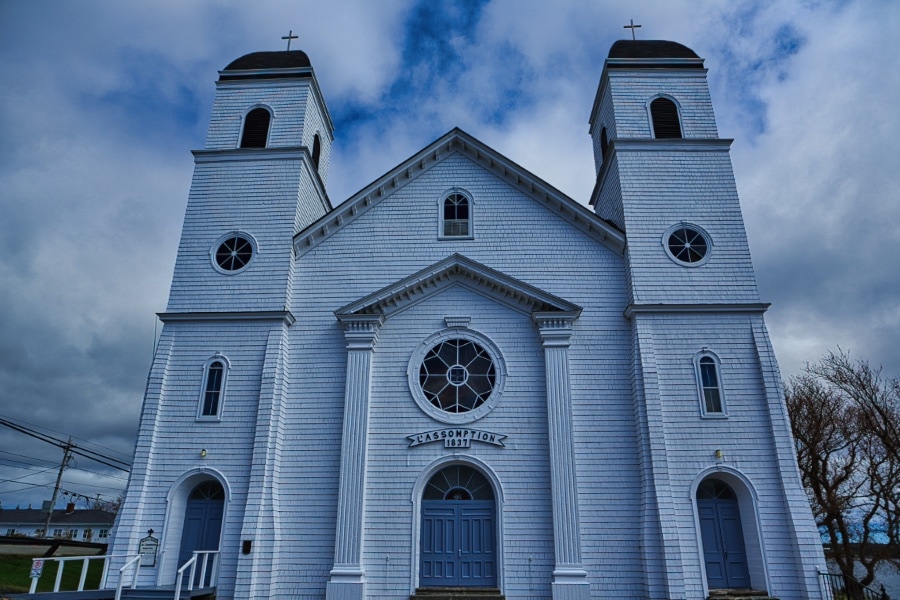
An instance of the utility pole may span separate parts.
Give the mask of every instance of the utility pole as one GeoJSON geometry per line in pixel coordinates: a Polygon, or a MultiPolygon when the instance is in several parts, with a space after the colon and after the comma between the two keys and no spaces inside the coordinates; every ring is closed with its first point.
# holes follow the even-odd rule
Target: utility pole
{"type": "Polygon", "coordinates": [[[50,538],[50,526],[52,515],[58,495],[64,470],[68,464],[70,457],[70,452],[73,445],[71,435],[63,447],[64,453],[58,474],[55,486],[45,524],[44,533],[44,537],[50,538]]]}

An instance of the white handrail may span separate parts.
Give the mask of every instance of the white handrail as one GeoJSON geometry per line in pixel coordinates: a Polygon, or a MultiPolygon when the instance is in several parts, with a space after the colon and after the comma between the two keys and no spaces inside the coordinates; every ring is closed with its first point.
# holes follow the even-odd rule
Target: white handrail
{"type": "Polygon", "coordinates": [[[206,579],[207,569],[209,557],[213,556],[213,564],[210,573],[208,584],[212,585],[215,581],[217,577],[218,565],[218,551],[194,551],[192,556],[183,566],[178,569],[176,579],[174,600],[180,600],[183,579],[185,570],[190,566],[190,572],[187,590],[191,592],[194,588],[194,584],[198,557],[203,554],[199,579],[202,585],[206,579]]]}
{"type": "MultiPolygon", "coordinates": [[[[82,561],[82,567],[77,591],[83,591],[87,576],[90,561],[103,560],[103,568],[100,581],[101,590],[105,585],[109,563],[108,559],[121,557],[126,558],[133,555],[102,555],[100,556],[89,556],[55,557],[51,558],[37,557],[32,560],[47,562],[51,561],[59,563],[54,586],[53,592],[59,592],[61,586],[63,570],[67,562],[82,561]]],[[[43,567],[40,573],[36,577],[32,577],[29,593],[36,593],[36,589],[40,578],[43,572],[43,567]]]]}
{"type": "Polygon", "coordinates": [[[126,569],[134,567],[131,584],[131,589],[135,589],[137,585],[137,579],[142,555],[138,554],[119,569],[119,578],[116,589],[115,600],[121,600],[122,591],[124,586],[124,573],[126,569]]]}

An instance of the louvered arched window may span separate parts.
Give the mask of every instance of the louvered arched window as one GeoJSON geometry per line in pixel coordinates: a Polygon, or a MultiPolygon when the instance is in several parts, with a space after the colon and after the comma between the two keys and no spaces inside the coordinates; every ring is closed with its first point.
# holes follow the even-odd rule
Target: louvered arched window
{"type": "Polygon", "coordinates": [[[441,224],[440,237],[445,238],[472,238],[472,202],[468,196],[460,192],[452,192],[443,197],[441,205],[441,224]]]}
{"type": "Polygon", "coordinates": [[[650,105],[650,111],[652,119],[654,138],[682,138],[682,134],[677,106],[671,99],[660,97],[652,101],[650,105]]]}
{"type": "Polygon", "coordinates": [[[321,150],[321,143],[319,135],[315,134],[313,143],[312,156],[312,160],[315,170],[317,171],[319,170],[321,150]]]}
{"type": "Polygon", "coordinates": [[[606,127],[602,127],[600,135],[600,141],[601,159],[605,162],[608,148],[608,131],[606,127]]]}
{"type": "Polygon", "coordinates": [[[267,144],[271,114],[266,108],[258,107],[253,109],[246,115],[240,145],[241,148],[265,148],[267,144]]]}

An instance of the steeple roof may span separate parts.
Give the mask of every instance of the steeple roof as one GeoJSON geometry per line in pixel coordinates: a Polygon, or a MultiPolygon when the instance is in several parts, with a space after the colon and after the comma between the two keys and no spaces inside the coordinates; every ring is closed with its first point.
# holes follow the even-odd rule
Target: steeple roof
{"type": "Polygon", "coordinates": [[[629,59],[676,58],[700,58],[693,50],[677,42],[661,40],[618,40],[610,48],[608,58],[629,59]]]}
{"type": "Polygon", "coordinates": [[[305,52],[298,50],[293,51],[263,51],[250,53],[232,61],[229,65],[225,67],[224,71],[246,70],[300,68],[312,66],[305,52]]]}
{"type": "Polygon", "coordinates": [[[625,68],[675,68],[702,69],[704,61],[691,49],[677,42],[661,40],[619,40],[614,43],[610,49],[606,62],[606,68],[618,69],[625,68]]]}
{"type": "Polygon", "coordinates": [[[220,81],[240,79],[269,79],[309,77],[312,71],[311,63],[306,53],[298,50],[290,51],[264,51],[247,54],[231,62],[220,73],[220,81]]]}

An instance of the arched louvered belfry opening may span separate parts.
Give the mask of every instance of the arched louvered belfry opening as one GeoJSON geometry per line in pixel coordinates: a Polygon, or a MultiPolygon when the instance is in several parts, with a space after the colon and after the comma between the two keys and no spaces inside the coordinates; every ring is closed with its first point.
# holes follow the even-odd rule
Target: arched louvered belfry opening
{"type": "Polygon", "coordinates": [[[600,136],[600,140],[601,160],[605,161],[608,148],[608,129],[604,126],[601,130],[600,136]]]}
{"type": "Polygon", "coordinates": [[[267,109],[260,107],[253,109],[246,115],[240,145],[241,148],[265,148],[267,143],[271,114],[267,109]]]}
{"type": "Polygon", "coordinates": [[[319,134],[315,134],[313,142],[312,156],[312,160],[315,170],[318,171],[320,163],[321,147],[321,143],[319,134]]]}
{"type": "Polygon", "coordinates": [[[654,138],[682,138],[682,133],[679,120],[678,109],[675,103],[668,98],[660,97],[652,101],[650,105],[650,109],[653,126],[654,138]]]}

